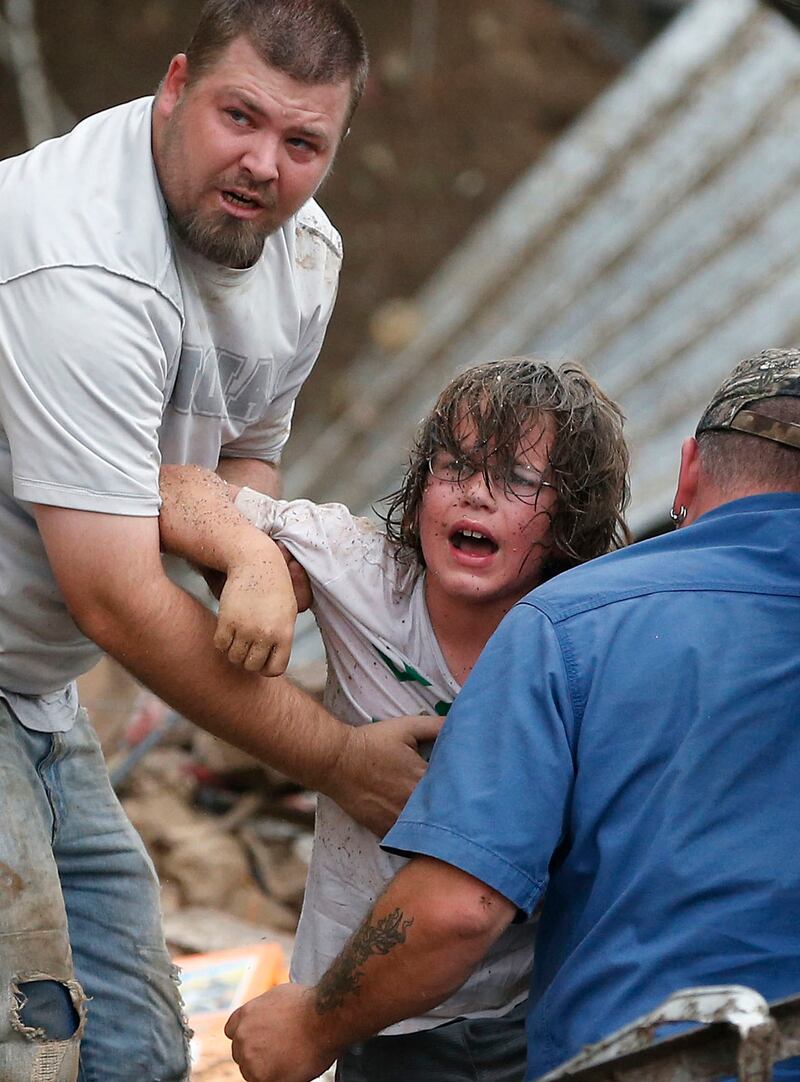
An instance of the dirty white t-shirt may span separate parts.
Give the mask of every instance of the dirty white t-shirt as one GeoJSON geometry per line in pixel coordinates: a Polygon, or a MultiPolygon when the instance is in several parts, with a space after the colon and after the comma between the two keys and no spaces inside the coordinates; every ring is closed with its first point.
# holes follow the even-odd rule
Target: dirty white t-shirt
{"type": "Polygon", "coordinates": [[[160,507],[158,472],[162,461],[216,467],[220,457],[247,457],[276,462],[288,436],[295,397],[317,356],[334,302],[341,260],[340,238],[313,200],[267,240],[262,257],[252,268],[238,271],[222,268],[186,250],[171,232],[151,153],[151,99],[147,97],[90,117],[67,135],[0,164],[0,490],[0,689],[26,724],[47,731],[69,728],[77,701],[64,687],[94,663],[100,652],[72,622],[50,569],[30,505],[36,503],[121,515],[156,516],[160,507]]]}
{"type": "MultiPolygon", "coordinates": [[[[379,719],[409,715],[445,713],[460,688],[448,670],[431,625],[424,597],[424,574],[417,561],[397,562],[394,546],[374,523],[355,517],[342,505],[316,505],[307,501],[279,501],[244,488],[235,504],[254,524],[284,544],[306,570],[313,588],[313,609],[327,653],[328,677],[324,700],[327,710],[348,724],[363,725],[379,719]]],[[[292,980],[314,984],[333,961],[375,901],[406,860],[382,851],[375,836],[359,825],[327,797],[319,795],[313,851],[291,970],[292,980]]],[[[481,966],[451,998],[422,1017],[406,1020],[384,1031],[391,1034],[427,1029],[459,1017],[489,1017],[502,1015],[526,996],[533,956],[534,928],[531,922],[512,925],[487,954],[481,966]]]]}

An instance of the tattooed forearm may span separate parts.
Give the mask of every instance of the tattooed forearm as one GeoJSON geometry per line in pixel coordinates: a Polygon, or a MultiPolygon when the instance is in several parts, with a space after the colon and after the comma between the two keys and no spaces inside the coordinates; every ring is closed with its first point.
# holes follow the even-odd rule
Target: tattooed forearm
{"type": "Polygon", "coordinates": [[[397,946],[405,942],[407,929],[413,924],[413,918],[406,919],[401,909],[397,908],[373,924],[371,912],[318,984],[315,1004],[318,1015],[340,1007],[347,994],[357,994],[362,974],[360,968],[373,954],[386,955],[397,946]]]}

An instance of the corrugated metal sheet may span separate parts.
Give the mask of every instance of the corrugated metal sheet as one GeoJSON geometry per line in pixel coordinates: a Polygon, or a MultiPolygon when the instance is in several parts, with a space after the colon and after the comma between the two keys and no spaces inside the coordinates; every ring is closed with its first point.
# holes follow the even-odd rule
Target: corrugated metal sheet
{"type": "Polygon", "coordinates": [[[696,0],[518,185],[418,296],[422,330],[412,342],[396,355],[365,354],[354,366],[352,408],[308,446],[287,477],[288,491],[365,510],[395,486],[416,424],[446,381],[461,368],[490,358],[523,353],[581,360],[625,410],[633,453],[631,526],[642,533],[663,522],[671,502],[681,438],[690,434],[711,392],[739,358],[768,346],[797,345],[800,334],[800,33],[782,15],[755,0],[696,0]]]}

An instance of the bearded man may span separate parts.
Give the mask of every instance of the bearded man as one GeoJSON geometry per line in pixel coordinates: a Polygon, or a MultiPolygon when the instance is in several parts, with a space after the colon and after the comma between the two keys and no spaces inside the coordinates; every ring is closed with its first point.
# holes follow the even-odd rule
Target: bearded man
{"type": "Polygon", "coordinates": [[[355,735],[278,676],[286,665],[295,612],[286,565],[274,562],[274,634],[245,653],[215,651],[212,615],[166,578],[159,557],[159,465],[190,462],[216,469],[223,477],[276,494],[279,458],[289,432],[295,398],[320,350],[334,302],[341,259],[340,238],[312,198],[330,168],[364,86],[368,60],[360,28],[343,0],[208,0],[186,53],[174,57],[157,94],[90,117],[69,134],[0,165],[0,808],[0,981],[8,1006],[0,1015],[0,1077],[6,1082],[46,1077],[60,1082],[174,1080],[188,1077],[185,1025],[160,926],[157,885],[150,861],[112,794],[95,736],[77,702],[74,681],[105,650],[179,712],[332,798],[376,832],[388,827],[424,768],[415,741],[431,735],[427,723],[397,720],[355,735]]]}

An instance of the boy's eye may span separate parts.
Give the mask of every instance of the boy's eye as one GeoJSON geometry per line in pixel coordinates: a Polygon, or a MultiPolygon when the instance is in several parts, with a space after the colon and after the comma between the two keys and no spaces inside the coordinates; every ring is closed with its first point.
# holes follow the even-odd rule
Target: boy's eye
{"type": "Polygon", "coordinates": [[[532,468],[516,464],[511,472],[511,482],[514,487],[525,488],[531,492],[537,491],[542,484],[542,476],[540,472],[532,468]]]}
{"type": "Polygon", "coordinates": [[[431,473],[436,477],[442,480],[457,482],[468,478],[475,471],[467,460],[458,458],[445,452],[439,452],[431,457],[429,465],[431,473]]]}
{"type": "Polygon", "coordinates": [[[538,499],[540,491],[544,488],[552,488],[554,484],[545,480],[541,472],[529,466],[517,463],[512,469],[507,484],[507,490],[518,498],[523,500],[538,499]]]}

